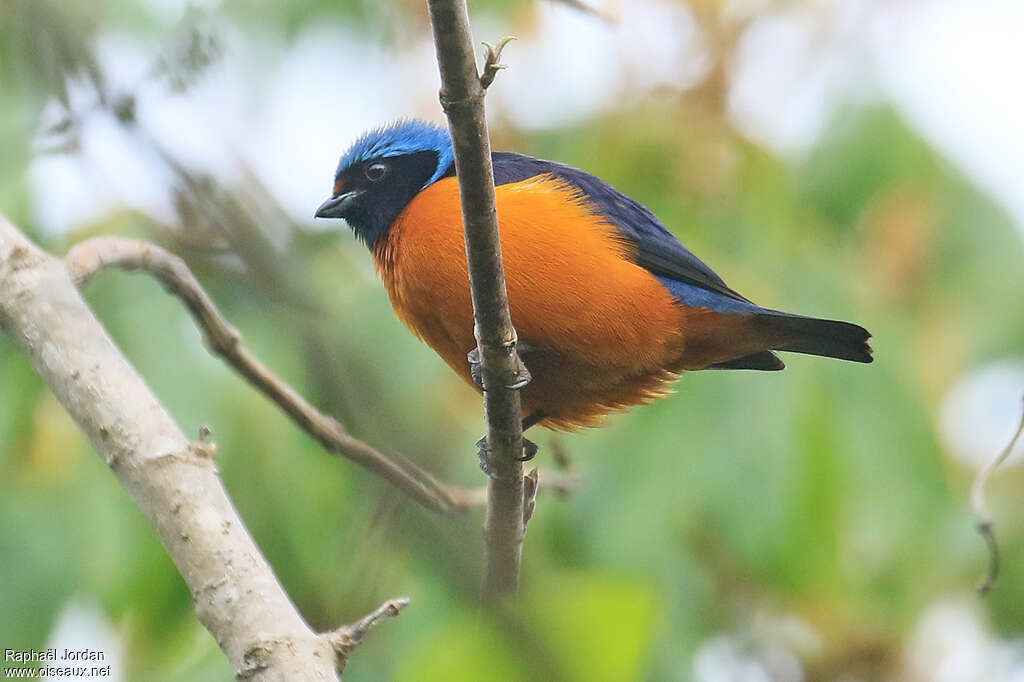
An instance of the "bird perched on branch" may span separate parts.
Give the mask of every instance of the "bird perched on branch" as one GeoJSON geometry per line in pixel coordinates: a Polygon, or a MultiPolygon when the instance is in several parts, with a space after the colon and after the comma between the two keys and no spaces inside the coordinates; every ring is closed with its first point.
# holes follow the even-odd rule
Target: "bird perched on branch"
{"type": "MultiPolygon", "coordinates": [[[[808,317],[762,308],[736,292],[667,230],[651,211],[595,176],[565,165],[507,152],[494,152],[493,164],[501,242],[511,318],[520,340],[519,352],[533,379],[521,392],[524,427],[537,423],[560,431],[598,424],[604,415],[665,396],[681,372],[708,369],[782,370],[785,366],[773,350],[801,353],[871,363],[870,333],[856,324],[808,317]]],[[[410,119],[367,132],[339,159],[332,196],[317,209],[316,218],[343,218],[370,249],[397,316],[444,359],[463,379],[480,387],[467,356],[477,347],[452,142],[446,129],[410,119]]]]}

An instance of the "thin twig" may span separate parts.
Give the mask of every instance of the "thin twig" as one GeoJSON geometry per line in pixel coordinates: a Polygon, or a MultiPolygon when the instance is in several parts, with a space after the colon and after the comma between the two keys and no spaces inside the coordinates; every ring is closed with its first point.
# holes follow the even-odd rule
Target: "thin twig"
{"type": "Polygon", "coordinates": [[[329,452],[344,456],[376,474],[429,509],[442,513],[450,513],[461,508],[457,498],[463,491],[455,486],[440,483],[434,477],[408,460],[391,459],[349,434],[336,420],[313,407],[296,391],[260,362],[242,343],[242,336],[222,315],[182,259],[153,244],[138,240],[115,237],[95,237],[72,247],[65,260],[69,274],[81,289],[97,271],[109,266],[145,271],[158,279],[169,292],[182,300],[202,331],[209,347],[276,404],[329,452]]]}
{"type": "MultiPolygon", "coordinates": [[[[577,474],[548,470],[542,470],[538,473],[537,492],[551,493],[558,497],[562,497],[573,494],[579,487],[581,480],[577,474]]],[[[482,486],[475,488],[460,488],[456,490],[449,490],[459,507],[467,509],[487,506],[488,486],[482,486]]]]}
{"type": "Polygon", "coordinates": [[[338,673],[342,672],[353,649],[359,645],[368,632],[378,625],[383,619],[397,616],[411,602],[407,596],[389,600],[369,614],[356,622],[343,626],[324,634],[334,649],[338,657],[338,673]]]}
{"type": "Polygon", "coordinates": [[[1013,450],[1024,429],[1024,412],[1022,412],[1020,423],[1006,448],[980,470],[972,484],[971,493],[971,508],[976,527],[983,537],[989,550],[989,565],[987,573],[977,589],[981,596],[986,595],[996,584],[999,576],[1000,562],[999,546],[994,533],[992,516],[985,503],[985,490],[991,477],[1002,463],[1007,459],[1013,450]]]}
{"type": "Polygon", "coordinates": [[[486,570],[482,593],[484,600],[492,603],[517,592],[523,533],[523,445],[520,396],[514,387],[524,368],[516,352],[517,337],[510,318],[500,246],[489,137],[484,112],[485,87],[477,71],[466,0],[427,0],[441,78],[440,100],[447,116],[454,147],[456,172],[460,189],[470,283],[475,320],[476,350],[481,360],[488,430],[486,442],[492,467],[487,514],[485,524],[486,570]]]}

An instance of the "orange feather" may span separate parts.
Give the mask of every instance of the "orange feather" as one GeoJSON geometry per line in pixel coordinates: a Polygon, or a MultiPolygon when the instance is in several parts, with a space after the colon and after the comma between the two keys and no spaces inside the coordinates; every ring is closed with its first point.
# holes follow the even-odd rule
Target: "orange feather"
{"type": "MultiPolygon", "coordinates": [[[[522,392],[523,416],[542,411],[546,427],[566,430],[599,423],[603,415],[665,395],[683,367],[685,310],[650,272],[631,262],[615,227],[590,209],[578,192],[551,176],[541,176],[495,188],[511,316],[521,342],[530,348],[523,357],[534,379],[522,392]]],[[[466,354],[475,347],[473,315],[468,279],[457,179],[445,178],[424,189],[409,203],[374,249],[375,261],[398,317],[467,381],[472,383],[466,354]]]]}

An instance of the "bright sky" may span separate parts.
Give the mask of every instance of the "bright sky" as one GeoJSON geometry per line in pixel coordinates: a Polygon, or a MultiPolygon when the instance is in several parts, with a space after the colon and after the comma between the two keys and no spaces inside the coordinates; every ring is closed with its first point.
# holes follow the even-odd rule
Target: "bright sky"
{"type": "MultiPolygon", "coordinates": [[[[917,130],[1011,212],[1024,232],[1024,95],[1019,70],[1024,60],[1024,3],[1017,0],[810,0],[761,16],[743,36],[734,73],[729,112],[746,135],[787,155],[798,157],[815,139],[838,107],[851,99],[885,98],[898,107],[917,130]]],[[[341,150],[359,131],[398,116],[413,114],[437,119],[436,93],[438,84],[432,46],[425,40],[394,54],[338,26],[311,28],[289,52],[269,55],[229,32],[227,57],[186,97],[167,94],[162,87],[144,89],[139,100],[140,118],[184,161],[228,178],[238,169],[232,154],[244,156],[295,218],[305,221],[330,183],[330,173],[341,150]]],[[[514,64],[488,98],[491,116],[539,129],[584,118],[612,105],[620,94],[640,95],[657,87],[689,88],[706,69],[699,30],[684,5],[666,0],[636,0],[618,5],[620,20],[613,25],[558,4],[542,2],[536,31],[508,48],[507,60],[514,64]]],[[[123,201],[169,211],[162,178],[152,177],[145,151],[122,137],[118,127],[96,115],[86,122],[84,162],[47,156],[33,167],[39,218],[45,229],[60,233],[123,201]],[[43,201],[57,177],[67,196],[64,202],[43,201]]],[[[128,86],[137,82],[151,57],[139,46],[117,36],[106,36],[99,47],[114,81],[128,86]]],[[[180,4],[149,0],[172,24],[180,4]]],[[[730,11],[740,15],[763,0],[733,0],[730,11]]],[[[478,35],[501,35],[502,27],[478,22],[478,35]]]]}

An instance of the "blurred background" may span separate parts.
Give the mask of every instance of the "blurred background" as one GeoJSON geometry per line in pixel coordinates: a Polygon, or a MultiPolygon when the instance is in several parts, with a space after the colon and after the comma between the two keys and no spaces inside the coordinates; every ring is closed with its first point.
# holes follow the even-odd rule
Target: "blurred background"
{"type": "MultiPolygon", "coordinates": [[[[412,606],[374,632],[352,657],[345,679],[766,682],[833,681],[1020,682],[1024,677],[1024,456],[1012,458],[989,492],[1004,553],[1001,585],[983,600],[973,590],[988,561],[965,502],[975,470],[1007,443],[1019,417],[1024,378],[1024,39],[1024,6],[1017,0],[611,1],[471,0],[476,39],[516,35],[487,101],[494,146],[572,164],[597,174],[644,203],[734,287],[770,307],[860,322],[875,334],[876,364],[864,366],[789,355],[785,373],[722,372],[688,374],[671,398],[612,419],[606,429],[539,439],[543,468],[561,451],[583,482],[572,496],[542,495],[525,544],[521,617],[491,619],[475,606],[482,561],[481,512],[441,519],[346,461],[329,455],[207,351],[183,307],[146,276],[106,271],[88,288],[87,299],[187,433],[211,427],[227,489],[301,612],[318,629],[354,620],[388,597],[410,595],[412,606]]],[[[205,0],[3,0],[0,11],[0,211],[56,255],[88,236],[114,234],[152,239],[183,256],[259,357],[359,437],[463,485],[482,485],[472,442],[484,431],[480,399],[396,321],[365,248],[342,226],[310,218],[331,187],[336,158],[360,131],[403,115],[444,122],[436,100],[439,83],[424,3],[419,0],[205,0]]],[[[0,648],[87,646],[107,651],[118,680],[227,680],[231,668],[193,613],[188,591],[147,524],[9,338],[0,338],[0,648]]]]}

